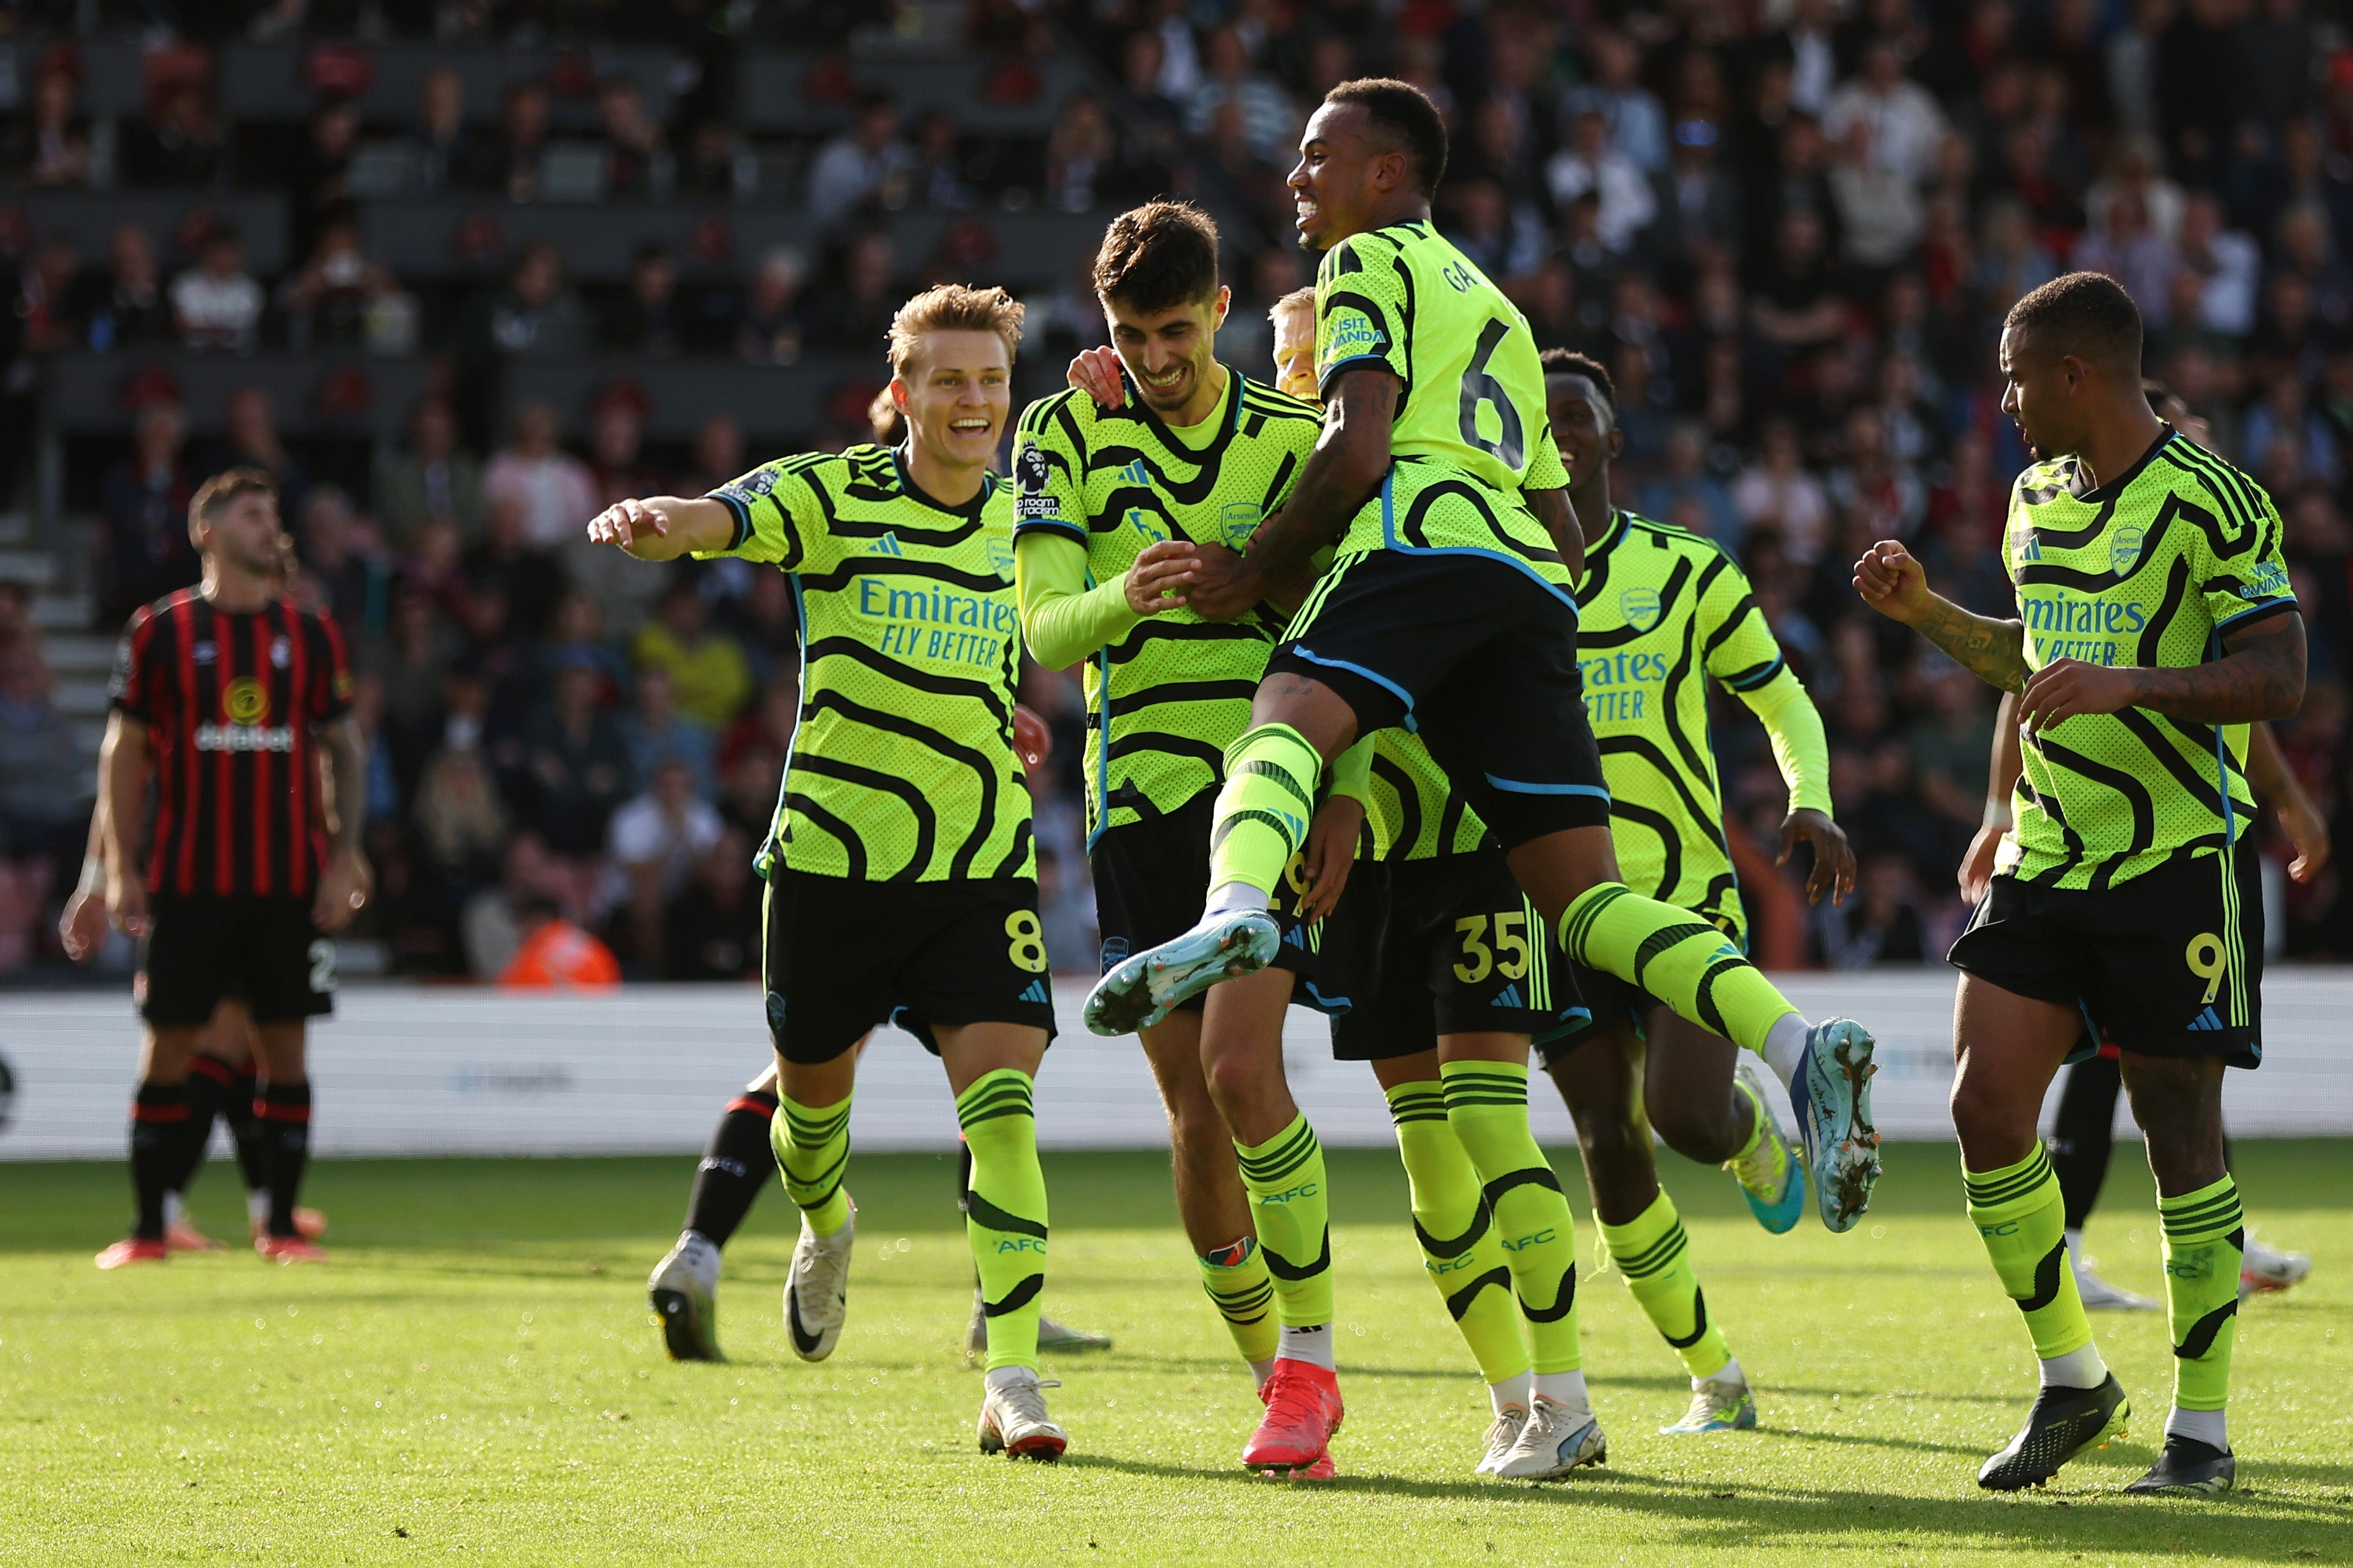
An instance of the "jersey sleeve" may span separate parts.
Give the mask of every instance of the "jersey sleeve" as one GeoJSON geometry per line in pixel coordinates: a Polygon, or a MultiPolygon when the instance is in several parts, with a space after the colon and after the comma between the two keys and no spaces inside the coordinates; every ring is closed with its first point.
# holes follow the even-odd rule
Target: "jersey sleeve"
{"type": "Polygon", "coordinates": [[[142,607],[135,612],[118,644],[110,681],[110,707],[142,723],[152,722],[157,677],[153,666],[157,649],[158,622],[151,607],[142,607]]]}
{"type": "Polygon", "coordinates": [[[709,498],[727,507],[734,524],[730,542],[723,549],[693,552],[696,559],[732,557],[775,564],[786,571],[821,570],[830,563],[829,535],[824,521],[826,514],[807,476],[807,458],[783,458],[765,464],[710,492],[709,498]]]}
{"type": "Polygon", "coordinates": [[[1739,567],[1720,552],[1702,568],[1698,580],[1696,626],[1701,639],[1702,663],[1707,673],[1736,694],[1760,689],[1786,667],[1784,657],[1751,592],[1749,583],[1739,567]]]}
{"type": "Polygon", "coordinates": [[[308,632],[314,647],[311,700],[311,717],[320,723],[330,722],[351,710],[354,682],[344,637],[332,615],[321,614],[309,620],[308,632]]]}
{"type": "Polygon", "coordinates": [[[1048,668],[1063,668],[1087,658],[1107,644],[1124,638],[1142,618],[1125,602],[1125,574],[1091,589],[1086,584],[1086,552],[1082,543],[1052,531],[1039,531],[1022,536],[1016,528],[1016,596],[1025,642],[1031,656],[1048,668]]]}
{"type": "Polygon", "coordinates": [[[1319,392],[1327,394],[1333,375],[1357,364],[1375,363],[1388,367],[1410,387],[1412,381],[1409,352],[1411,301],[1407,281],[1387,254],[1386,243],[1366,234],[1351,237],[1326,253],[1316,289],[1315,365],[1319,392]]]}
{"type": "Polygon", "coordinates": [[[1082,486],[1086,458],[1083,438],[1069,408],[1071,399],[1087,395],[1072,391],[1032,404],[1021,420],[1013,455],[1015,535],[1017,542],[1032,533],[1061,536],[1085,546],[1089,540],[1089,522],[1082,486]]]}
{"type": "Polygon", "coordinates": [[[1523,491],[1568,488],[1570,476],[1547,419],[1531,453],[1529,464],[1521,485],[1523,491]]]}
{"type": "Polygon", "coordinates": [[[2218,633],[2297,607],[2282,552],[2284,524],[2269,496],[2250,482],[2243,485],[2246,501],[2240,518],[2224,518],[2219,548],[2213,537],[2201,538],[2203,574],[2200,585],[2204,604],[2218,633]],[[2233,522],[2241,524],[2235,534],[2231,527],[2233,522]]]}

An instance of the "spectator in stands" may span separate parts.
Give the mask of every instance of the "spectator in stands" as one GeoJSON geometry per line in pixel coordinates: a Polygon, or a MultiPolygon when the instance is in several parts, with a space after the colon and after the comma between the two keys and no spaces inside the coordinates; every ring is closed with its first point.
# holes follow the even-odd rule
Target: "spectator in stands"
{"type": "Polygon", "coordinates": [[[2251,235],[2229,226],[2221,200],[2213,193],[2200,191],[2187,196],[2182,216],[2179,258],[2183,272],[2196,281],[2195,322],[2201,327],[2231,338],[2245,338],[2255,326],[2255,304],[2262,267],[2260,249],[2251,235]]]}
{"type": "Polygon", "coordinates": [[[77,81],[70,68],[44,69],[34,84],[29,120],[8,133],[0,159],[16,181],[37,187],[79,187],[90,184],[92,167],[89,123],[77,104],[77,81]]]}
{"type": "Polygon", "coordinates": [[[534,80],[511,85],[503,101],[500,131],[485,162],[492,188],[502,191],[511,201],[530,201],[538,196],[549,129],[549,101],[545,86],[534,80]]]}
{"type": "Polygon", "coordinates": [[[559,655],[554,666],[552,692],[525,721],[522,811],[526,823],[554,854],[575,860],[593,858],[603,849],[612,815],[636,791],[635,775],[628,745],[612,714],[599,705],[604,679],[595,659],[584,651],[559,655]]]}
{"type": "Polygon", "coordinates": [[[418,400],[410,416],[408,448],[383,463],[374,482],[377,507],[387,535],[396,547],[407,549],[427,524],[438,521],[451,524],[468,543],[481,536],[485,515],[482,470],[476,459],[459,446],[457,421],[446,399],[430,395],[418,400]]]}
{"type": "Polygon", "coordinates": [[[465,123],[465,79],[456,68],[442,67],[427,71],[420,85],[417,130],[410,144],[416,158],[415,176],[419,188],[429,193],[496,189],[500,184],[495,151],[465,123]]]}
{"type": "Polygon", "coordinates": [[[121,139],[121,164],[126,184],[147,188],[191,188],[215,184],[225,172],[224,143],[202,83],[184,80],[155,94],[147,118],[128,126],[121,139]]]}
{"type": "Polygon", "coordinates": [[[1602,245],[1614,253],[1627,252],[1657,216],[1656,195],[1638,165],[1611,145],[1608,121],[1599,108],[1588,108],[1574,118],[1567,144],[1546,166],[1546,181],[1554,204],[1566,210],[1589,193],[1597,198],[1596,233],[1602,245]]]}
{"type": "Polygon", "coordinates": [[[712,627],[709,612],[694,578],[673,577],[662,592],[654,617],[640,628],[631,644],[632,658],[640,668],[658,668],[669,673],[673,701],[679,712],[715,731],[730,724],[753,696],[754,683],[747,658],[733,638],[712,627]]]}
{"type": "Polygon", "coordinates": [[[705,419],[697,435],[689,468],[680,493],[691,496],[703,496],[746,471],[744,439],[741,425],[733,415],[723,409],[714,409],[705,419]]]}
{"type": "Polygon", "coordinates": [[[310,479],[306,466],[286,447],[278,431],[270,397],[262,385],[248,384],[231,392],[223,408],[223,437],[214,444],[206,472],[215,474],[237,467],[257,468],[269,474],[278,485],[281,517],[301,517],[310,479]]]}
{"type": "Polygon", "coordinates": [[[470,584],[494,585],[506,600],[510,625],[517,635],[535,643],[545,637],[565,590],[565,574],[554,552],[533,544],[528,537],[522,507],[511,494],[491,501],[485,536],[464,552],[463,568],[470,584]]]}
{"type": "Polygon", "coordinates": [[[871,354],[885,339],[901,295],[895,284],[894,249],[889,233],[877,230],[857,235],[844,249],[836,284],[826,292],[826,310],[815,313],[809,333],[811,343],[846,353],[871,354]]]}
{"type": "Polygon", "coordinates": [[[1706,467],[1707,448],[1705,426],[1694,421],[1682,420],[1672,427],[1662,447],[1663,461],[1660,471],[1636,492],[1636,509],[1649,517],[1688,529],[1711,539],[1738,559],[1747,526],[1725,486],[1706,467]]]}
{"type": "Polygon", "coordinates": [[[215,227],[200,243],[198,266],[182,273],[171,285],[170,300],[174,320],[184,345],[194,350],[222,350],[245,353],[254,348],[267,297],[259,283],[245,271],[243,244],[235,230],[223,226],[215,227]]]}
{"type": "MultiPolygon", "coordinates": [[[[315,584],[347,638],[371,653],[388,634],[392,578],[390,563],[372,524],[356,513],[350,498],[338,485],[320,484],[310,489],[300,515],[300,558],[304,576],[315,584]]],[[[373,666],[372,657],[359,661],[373,666]]]]}
{"type": "Polygon", "coordinates": [[[631,710],[620,719],[620,726],[630,751],[633,776],[640,781],[649,780],[663,763],[675,761],[686,769],[690,785],[698,796],[707,798],[715,792],[715,736],[710,729],[675,710],[670,675],[665,667],[652,664],[638,669],[634,678],[635,700],[631,710]]]}
{"type": "Polygon", "coordinates": [[[1666,116],[1658,100],[1638,79],[1640,56],[1626,36],[1613,29],[1598,26],[1587,36],[1585,49],[1592,71],[1589,80],[1570,89],[1562,100],[1560,119],[1565,125],[1575,125],[1587,112],[1599,113],[1605,121],[1605,142],[1646,178],[1662,173],[1669,163],[1666,116]]]}
{"type": "Polygon", "coordinates": [[[712,849],[725,831],[716,811],[698,795],[691,774],[683,761],[672,756],[655,764],[644,791],[613,815],[608,834],[608,853],[622,881],[637,961],[658,971],[664,958],[663,911],[685,889],[695,862],[712,849]]]}
{"type": "Polygon", "coordinates": [[[1917,903],[1917,881],[1911,867],[1900,855],[1883,853],[1864,856],[1856,893],[1838,907],[1826,900],[1813,909],[1812,915],[1828,964],[1837,970],[1854,970],[1890,963],[1920,963],[1927,954],[1926,932],[1917,903]]]}
{"type": "Polygon", "coordinates": [[[591,407],[590,468],[599,493],[599,508],[629,497],[663,493],[667,483],[648,460],[644,447],[644,425],[650,398],[639,382],[625,377],[607,384],[598,393],[591,407]]]}
{"type": "Polygon", "coordinates": [[[960,131],[953,115],[943,107],[929,109],[918,123],[909,172],[909,184],[914,201],[930,211],[960,212],[974,207],[977,195],[966,178],[960,131]]]}
{"type": "Polygon", "coordinates": [[[85,296],[76,285],[80,263],[73,242],[61,237],[46,239],[37,246],[30,266],[19,269],[16,313],[23,324],[23,347],[30,353],[44,355],[79,346],[85,331],[79,313],[85,296]]]}
{"type": "Polygon", "coordinates": [[[668,358],[681,353],[683,344],[676,263],[667,249],[659,243],[649,242],[639,247],[632,259],[628,290],[606,315],[602,334],[605,348],[642,357],[668,358]]]}
{"type": "Polygon", "coordinates": [[[47,902],[61,900],[79,871],[93,802],[93,753],[53,700],[54,680],[36,637],[26,637],[0,649],[0,858],[22,867],[47,902]]]}
{"type": "Polygon", "coordinates": [[[286,320],[289,346],[298,352],[311,345],[350,349],[366,340],[371,305],[400,290],[391,273],[362,252],[358,223],[347,216],[328,222],[322,228],[308,262],[279,285],[278,304],[286,320]]]}
{"type": "Polygon", "coordinates": [[[515,907],[518,943],[513,958],[498,975],[497,984],[509,988],[602,990],[619,985],[622,971],[612,952],[595,937],[564,917],[555,900],[543,892],[525,895],[515,907]]]}
{"type": "Polygon", "coordinates": [[[648,110],[640,88],[633,79],[618,76],[607,79],[597,90],[598,125],[607,148],[605,186],[608,194],[644,196],[666,195],[673,182],[674,166],[659,121],[648,110]]]}
{"type": "Polygon", "coordinates": [[[1820,479],[1806,468],[1797,426],[1788,417],[1775,417],[1765,424],[1758,459],[1740,472],[1732,488],[1732,500],[1747,528],[1773,531],[1789,560],[1809,565],[1819,556],[1827,539],[1831,515],[1827,492],[1820,479]]]}
{"type": "Polygon", "coordinates": [[[1840,217],[1846,262],[1868,273],[1878,273],[1897,264],[1915,248],[1926,226],[1926,212],[1917,187],[1909,177],[1873,156],[1873,121],[1858,117],[1838,142],[1829,178],[1840,217]]]}
{"type": "Polygon", "coordinates": [[[294,255],[307,255],[316,247],[328,224],[345,215],[349,197],[348,180],[361,126],[358,107],[345,98],[330,98],[312,110],[307,135],[285,173],[285,188],[290,197],[291,248],[294,255]]]}
{"type": "Polygon", "coordinates": [[[799,251],[782,247],[770,249],[762,257],[743,301],[734,333],[736,356],[749,363],[793,364],[800,356],[807,326],[800,298],[805,268],[799,251]]]}
{"type": "Polygon", "coordinates": [[[598,508],[596,484],[587,466],[558,447],[556,415],[551,405],[535,401],[523,404],[515,411],[511,445],[495,455],[484,473],[481,491],[489,503],[507,497],[521,507],[529,542],[542,548],[558,548],[580,533],[598,508]]]}
{"type": "Polygon", "coordinates": [[[902,205],[913,154],[898,136],[898,110],[890,93],[873,89],[861,97],[852,127],[826,142],[812,163],[808,184],[808,202],[812,216],[820,225],[830,224],[855,207],[872,202],[884,205],[902,205]]]}
{"type": "Polygon", "coordinates": [[[439,886],[438,902],[453,927],[467,899],[479,889],[495,880],[510,831],[510,820],[480,750],[452,748],[443,750],[427,763],[418,790],[414,816],[424,868],[439,886]]]}
{"type": "Polygon", "coordinates": [[[696,861],[689,886],[671,900],[664,913],[662,977],[673,981],[731,981],[760,978],[762,914],[759,887],[751,869],[751,845],[745,835],[728,827],[696,861]]]}
{"type": "Polygon", "coordinates": [[[491,359],[557,359],[582,356],[589,347],[593,323],[585,306],[565,280],[560,251],[547,241],[534,241],[523,247],[512,269],[507,288],[491,299],[478,324],[474,347],[478,357],[491,359]]]}
{"type": "Polygon", "coordinates": [[[1863,46],[1861,72],[1843,85],[1831,97],[1823,120],[1823,131],[1834,142],[1843,141],[1854,126],[1867,127],[1868,163],[1873,169],[1895,177],[1908,187],[1915,187],[1927,177],[1938,149],[1947,133],[1947,119],[1931,92],[1905,75],[1902,57],[1894,39],[1881,37],[1863,46]]]}
{"type": "Polygon", "coordinates": [[[101,483],[100,506],[107,553],[106,590],[101,598],[101,623],[108,627],[119,626],[135,608],[198,580],[198,563],[186,531],[186,510],[196,479],[185,458],[185,417],[178,403],[158,398],[141,405],[133,416],[132,447],[109,469],[101,483]]]}
{"type": "Polygon", "coordinates": [[[1218,27],[1209,34],[1204,56],[1206,71],[1187,104],[1187,127],[1196,137],[1208,135],[1220,110],[1230,103],[1239,111],[1239,139],[1253,158],[1271,163],[1290,152],[1299,121],[1289,97],[1276,81],[1252,68],[1250,51],[1235,26],[1218,27]]]}
{"type": "Polygon", "coordinates": [[[173,312],[162,289],[153,244],[143,227],[127,224],[116,228],[110,249],[109,273],[92,282],[89,300],[79,313],[87,323],[88,342],[93,352],[152,347],[173,341],[178,331],[173,312]]]}

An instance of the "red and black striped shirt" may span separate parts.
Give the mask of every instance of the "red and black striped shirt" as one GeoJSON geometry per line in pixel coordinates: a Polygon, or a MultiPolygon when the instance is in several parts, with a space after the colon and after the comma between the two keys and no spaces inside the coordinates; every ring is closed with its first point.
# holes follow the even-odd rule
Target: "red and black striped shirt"
{"type": "Polygon", "coordinates": [[[332,619],[281,599],[251,615],[223,613],[196,591],[185,589],[135,612],[119,647],[112,686],[112,708],[145,725],[156,778],[156,812],[146,879],[151,891],[187,895],[310,895],[326,849],[319,793],[317,728],[349,710],[352,681],[343,638],[332,619]]]}

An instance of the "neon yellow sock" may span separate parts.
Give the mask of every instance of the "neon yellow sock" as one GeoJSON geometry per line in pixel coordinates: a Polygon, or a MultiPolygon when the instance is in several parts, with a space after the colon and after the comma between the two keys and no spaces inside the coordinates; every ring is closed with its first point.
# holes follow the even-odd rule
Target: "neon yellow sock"
{"type": "Polygon", "coordinates": [[[1479,1173],[1511,1269],[1527,1331],[1535,1373],[1577,1371],[1582,1364],[1576,1310],[1576,1256],[1573,1218],[1557,1177],[1531,1134],[1527,1110],[1527,1067],[1523,1063],[1461,1061],[1440,1064],[1449,1122],[1479,1173]]]}
{"type": "Polygon", "coordinates": [[[1226,1324],[1244,1362],[1256,1363],[1272,1360],[1278,1352],[1279,1328],[1274,1310],[1274,1285],[1255,1237],[1245,1237],[1232,1248],[1224,1249],[1219,1257],[1197,1256],[1204,1288],[1226,1324]]]}
{"type": "Polygon", "coordinates": [[[2234,1179],[2227,1174],[2219,1182],[2180,1196],[2158,1199],[2166,1285],[2176,1370],[2174,1405],[2186,1410],[2221,1410],[2227,1402],[2244,1244],[2242,1214],[2234,1179]]]}
{"type": "Polygon", "coordinates": [[[1425,1080],[1397,1085],[1387,1090],[1403,1163],[1409,1176],[1412,1218],[1427,1271],[1487,1383],[1495,1384],[1530,1372],[1531,1359],[1505,1255],[1476,1169],[1448,1121],[1443,1082],[1425,1080]]]}
{"type": "Polygon", "coordinates": [[[988,1346],[987,1370],[1014,1366],[1035,1368],[1048,1237],[1048,1198],[1037,1152],[1031,1079],[1008,1067],[987,1072],[956,1099],[957,1115],[973,1159],[965,1228],[979,1277],[988,1346]]]}
{"type": "Polygon", "coordinates": [[[1322,757],[1296,730],[1278,723],[1253,727],[1236,741],[1226,752],[1227,778],[1218,796],[1212,837],[1210,889],[1239,881],[1272,895],[1293,855],[1303,847],[1323,771],[1322,757]]]}
{"type": "Polygon", "coordinates": [[[1559,934],[1563,947],[1579,962],[1644,989],[1685,1018],[1759,1054],[1776,1021],[1798,1011],[1720,931],[1684,910],[1634,894],[1621,883],[1599,883],[1574,900],[1563,915],[1559,934]]]}
{"type": "Polygon", "coordinates": [[[849,1150],[850,1096],[835,1105],[812,1109],[780,1095],[779,1112],[771,1121],[771,1141],[788,1195],[799,1207],[815,1234],[829,1235],[848,1221],[850,1211],[843,1184],[849,1150]]]}
{"type": "Polygon", "coordinates": [[[1303,1113],[1273,1139],[1255,1147],[1236,1143],[1242,1177],[1250,1194],[1260,1251],[1271,1277],[1282,1326],[1306,1328],[1331,1322],[1334,1315],[1326,1173],[1323,1151],[1303,1113]]]}
{"type": "Polygon", "coordinates": [[[2021,1307],[2038,1357],[2049,1360],[2071,1353],[2092,1342],[2093,1331],[2064,1249],[2064,1199],[2044,1148],[2038,1143],[2030,1157],[2011,1166],[1983,1172],[1964,1171],[1968,1215],[1976,1225],[2004,1289],[2021,1307]]]}
{"type": "Polygon", "coordinates": [[[1662,1190],[1652,1205],[1627,1225],[1614,1226],[1596,1219],[1609,1252],[1640,1307],[1681,1360],[1688,1374],[1696,1380],[1709,1378],[1730,1363],[1732,1353],[1720,1330],[1711,1321],[1689,1253],[1688,1237],[1672,1200],[1662,1190]]]}

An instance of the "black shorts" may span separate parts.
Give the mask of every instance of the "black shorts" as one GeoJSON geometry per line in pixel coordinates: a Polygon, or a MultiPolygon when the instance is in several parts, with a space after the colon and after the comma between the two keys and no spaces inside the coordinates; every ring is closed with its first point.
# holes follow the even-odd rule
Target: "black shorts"
{"type": "Polygon", "coordinates": [[[1386,549],[1340,560],[1315,587],[1268,664],[1268,672],[1303,675],[1332,689],[1353,707],[1361,735],[1394,726],[1414,731],[1506,849],[1562,828],[1608,826],[1609,800],[1598,748],[1588,721],[1577,658],[1577,614],[1567,594],[1501,560],[1471,553],[1413,554],[1386,549]]]}
{"type": "Polygon", "coordinates": [[[152,930],[144,942],[135,988],[142,1018],[161,1027],[200,1027],[210,1023],[219,1000],[231,995],[246,1003],[257,1025],[292,1023],[332,1014],[336,980],[336,948],[313,922],[310,898],[284,896],[156,894],[151,896],[152,930]]]}
{"type": "Polygon", "coordinates": [[[2081,1009],[2094,1030],[2126,1052],[2162,1057],[2221,1056],[2232,1066],[2254,1068],[2261,1058],[2260,1000],[2263,933],[2259,856],[2248,833],[2233,850],[2227,881],[2221,857],[2211,854],[2171,862],[2129,880],[2097,890],[2061,890],[2000,875],[1948,956],[1955,966],[2005,991],[2081,1009]]]}
{"type": "Polygon", "coordinates": [[[868,881],[807,875],[779,865],[771,870],[765,907],[763,973],[767,1022],[777,1051],[790,1063],[815,1065],[833,1060],[879,1024],[895,1023],[937,1055],[932,1026],[1002,1021],[1056,1032],[1051,982],[1033,879],[1021,878],[949,881],[868,881]]]}
{"type": "MultiPolygon", "coordinates": [[[[1218,793],[1213,787],[1199,792],[1173,811],[1104,830],[1092,846],[1091,860],[1101,936],[1100,972],[1104,973],[1134,953],[1153,948],[1188,931],[1201,920],[1210,876],[1209,845],[1218,793]]],[[[1316,932],[1298,915],[1300,888],[1293,886],[1303,856],[1294,855],[1274,910],[1284,937],[1272,965],[1303,974],[1311,971],[1316,932]]],[[[1182,1003],[1179,1010],[1201,1011],[1202,995],[1182,1003]]]]}
{"type": "Polygon", "coordinates": [[[1335,1060],[1384,1060],[1430,1050],[1440,1034],[1499,1032],[1546,1037],[1563,1027],[1579,1009],[1566,957],[1514,879],[1500,850],[1491,846],[1471,853],[1396,862],[1357,860],[1336,909],[1324,922],[1318,983],[1327,998],[1335,1060]]]}

